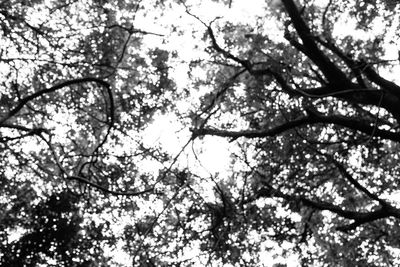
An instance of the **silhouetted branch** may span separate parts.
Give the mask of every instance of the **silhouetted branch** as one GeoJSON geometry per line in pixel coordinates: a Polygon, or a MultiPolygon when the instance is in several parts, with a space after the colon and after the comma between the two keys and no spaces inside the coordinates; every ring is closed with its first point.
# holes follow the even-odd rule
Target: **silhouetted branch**
{"type": "Polygon", "coordinates": [[[212,46],[217,52],[222,54],[223,55],[227,58],[232,60],[238,63],[244,67],[247,70],[251,71],[251,65],[249,61],[247,60],[243,60],[235,56],[228,51],[219,46],[219,45],[216,40],[215,36],[211,27],[212,26],[208,26],[207,29],[209,35],[211,39],[212,45],[212,46]]]}
{"type": "Polygon", "coordinates": [[[154,190],[154,188],[150,188],[142,191],[127,191],[125,192],[121,191],[117,191],[111,190],[107,188],[95,183],[88,180],[80,176],[68,176],[67,179],[77,180],[78,181],[84,183],[93,187],[105,193],[108,193],[112,195],[119,196],[136,196],[141,195],[155,191],[154,190]]]}
{"type": "Polygon", "coordinates": [[[119,28],[129,33],[129,34],[133,34],[137,33],[147,35],[153,35],[161,37],[166,36],[163,34],[155,33],[147,31],[134,28],[133,26],[128,28],[118,24],[115,24],[107,27],[111,29],[114,28],[119,28]]]}
{"type": "Polygon", "coordinates": [[[369,212],[353,211],[344,209],[340,206],[324,201],[316,200],[312,200],[306,197],[302,196],[286,194],[269,186],[268,187],[264,187],[258,190],[252,199],[253,201],[259,198],[267,197],[269,198],[274,197],[281,198],[287,201],[292,202],[296,202],[301,203],[306,206],[320,211],[327,210],[337,215],[346,219],[353,220],[354,222],[348,225],[341,226],[337,227],[337,230],[346,231],[354,229],[364,224],[380,219],[387,218],[391,217],[400,218],[400,210],[391,206],[387,204],[381,206],[374,210],[369,212]]]}
{"type": "Polygon", "coordinates": [[[398,98],[400,98],[400,86],[399,86],[393,82],[389,81],[381,76],[368,64],[364,62],[361,63],[363,74],[364,72],[368,79],[379,86],[384,90],[391,93],[397,97],[398,98]]]}
{"type": "Polygon", "coordinates": [[[322,40],[320,37],[315,37],[315,38],[318,42],[338,56],[341,60],[342,59],[352,72],[356,78],[358,83],[362,88],[366,88],[367,87],[362,77],[361,72],[361,65],[357,62],[355,61],[347,55],[344,54],[334,43],[327,41],[322,40]]]}
{"type": "MultiPolygon", "coordinates": [[[[19,112],[27,103],[35,99],[44,95],[49,94],[66,87],[77,84],[88,82],[93,82],[97,83],[106,88],[111,96],[112,96],[111,90],[110,88],[110,84],[107,82],[98,78],[88,77],[87,78],[83,78],[70,80],[65,82],[63,82],[52,87],[46,89],[40,90],[21,99],[17,105],[17,106],[12,109],[11,110],[4,118],[0,120],[0,125],[3,125],[3,123],[19,112]]],[[[114,118],[114,113],[113,115],[114,110],[113,110],[109,117],[114,118]]]]}
{"type": "Polygon", "coordinates": [[[333,156],[322,153],[320,153],[324,156],[333,162],[333,163],[348,182],[354,186],[354,187],[362,192],[370,198],[374,200],[379,202],[382,205],[387,205],[387,202],[380,198],[376,195],[371,192],[364,186],[359,183],[347,170],[343,164],[336,160],[333,156]]]}
{"type": "Polygon", "coordinates": [[[302,52],[314,62],[322,72],[331,84],[342,85],[348,86],[352,83],[341,70],[319,49],[315,41],[313,40],[311,32],[309,28],[303,19],[296,5],[293,0],[282,0],[283,3],[287,12],[290,17],[294,27],[302,42],[300,51],[302,52]]]}
{"type": "Polygon", "coordinates": [[[209,135],[233,138],[245,137],[248,138],[262,138],[275,136],[291,129],[308,125],[320,123],[333,124],[345,127],[352,130],[358,131],[365,134],[370,135],[374,132],[374,136],[395,141],[400,141],[400,133],[385,130],[377,129],[372,125],[370,125],[356,118],[352,118],[336,115],[326,116],[313,111],[307,110],[309,116],[305,116],[269,129],[253,130],[233,131],[209,128],[190,129],[194,137],[209,135]]]}

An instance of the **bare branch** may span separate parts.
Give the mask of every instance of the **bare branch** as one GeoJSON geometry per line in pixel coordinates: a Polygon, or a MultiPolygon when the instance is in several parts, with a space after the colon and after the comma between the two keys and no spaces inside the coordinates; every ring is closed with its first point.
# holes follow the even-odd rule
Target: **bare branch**
{"type": "Polygon", "coordinates": [[[301,40],[302,40],[301,51],[315,63],[325,76],[331,84],[342,85],[348,85],[352,83],[341,70],[319,49],[315,41],[313,40],[311,32],[309,28],[303,19],[296,5],[293,0],[282,0],[286,10],[301,40]]]}
{"type": "Polygon", "coordinates": [[[327,154],[324,154],[320,153],[324,156],[333,162],[333,163],[342,174],[347,181],[370,198],[374,200],[379,202],[382,205],[387,205],[387,202],[380,198],[376,195],[371,192],[364,186],[359,183],[347,170],[343,164],[338,161],[332,156],[327,154]]]}
{"type": "Polygon", "coordinates": [[[137,33],[147,35],[153,35],[161,37],[162,37],[166,36],[163,34],[155,33],[143,30],[137,29],[136,30],[133,26],[128,28],[118,24],[116,24],[106,27],[110,29],[115,28],[119,28],[129,33],[129,34],[133,34],[137,33]]]}
{"type": "MultiPolygon", "coordinates": [[[[35,99],[44,95],[49,94],[66,87],[77,84],[88,82],[94,82],[100,84],[100,85],[105,87],[109,91],[109,95],[113,96],[112,95],[110,90],[110,84],[107,82],[98,78],[90,77],[86,77],[88,78],[83,78],[70,80],[56,85],[52,87],[38,91],[32,94],[21,99],[21,100],[16,107],[11,110],[7,115],[7,116],[0,120],[0,125],[3,125],[3,123],[19,112],[27,103],[35,99]]],[[[113,115],[114,109],[112,109],[112,113],[110,114],[111,120],[114,116],[113,115]]]]}
{"type": "Polygon", "coordinates": [[[306,206],[320,211],[327,210],[339,216],[347,219],[354,220],[354,222],[348,225],[342,226],[337,227],[337,230],[344,231],[352,230],[359,226],[380,219],[387,218],[391,217],[400,218],[400,210],[391,206],[387,205],[383,205],[376,209],[372,211],[368,212],[363,212],[346,210],[339,206],[328,202],[317,200],[312,200],[303,196],[299,196],[286,194],[279,191],[269,186],[259,189],[253,198],[254,200],[258,198],[265,197],[278,197],[290,202],[299,202],[306,206]]]}
{"type": "Polygon", "coordinates": [[[336,115],[327,116],[308,110],[309,115],[297,119],[269,129],[259,130],[254,130],[232,131],[208,128],[192,129],[191,130],[194,137],[209,135],[233,138],[245,137],[248,138],[262,138],[275,136],[294,128],[314,124],[320,123],[333,124],[345,127],[349,129],[358,131],[365,134],[370,135],[375,132],[374,136],[381,137],[381,138],[396,141],[400,141],[400,133],[385,130],[377,129],[373,126],[361,121],[356,118],[352,118],[336,115]]]}
{"type": "Polygon", "coordinates": [[[212,42],[212,46],[217,52],[222,54],[223,55],[227,58],[232,60],[238,63],[244,67],[247,70],[251,71],[251,65],[249,61],[245,60],[243,60],[235,56],[228,51],[220,47],[216,40],[215,36],[211,27],[212,26],[208,26],[207,29],[207,30],[212,42]]]}
{"type": "Polygon", "coordinates": [[[362,67],[361,66],[362,70],[365,74],[369,80],[381,87],[384,90],[391,93],[397,97],[398,98],[400,98],[400,86],[386,79],[381,76],[368,64],[364,62],[361,63],[362,67]]]}
{"type": "Polygon", "coordinates": [[[359,63],[355,61],[350,57],[343,52],[333,43],[329,41],[325,41],[323,40],[319,37],[315,37],[315,38],[318,42],[338,56],[348,67],[352,72],[356,78],[358,83],[362,88],[366,88],[367,87],[362,77],[360,67],[361,67],[359,63]]]}
{"type": "Polygon", "coordinates": [[[102,192],[117,196],[135,196],[142,195],[147,193],[154,192],[154,188],[150,188],[142,191],[130,191],[124,192],[118,191],[114,191],[95,183],[88,180],[80,176],[68,176],[67,179],[77,180],[78,181],[84,183],[102,191],[102,192]]]}
{"type": "Polygon", "coordinates": [[[326,30],[327,25],[326,20],[326,16],[329,9],[333,1],[331,0],[329,0],[329,2],[325,8],[322,16],[322,26],[324,30],[325,32],[326,30]]]}

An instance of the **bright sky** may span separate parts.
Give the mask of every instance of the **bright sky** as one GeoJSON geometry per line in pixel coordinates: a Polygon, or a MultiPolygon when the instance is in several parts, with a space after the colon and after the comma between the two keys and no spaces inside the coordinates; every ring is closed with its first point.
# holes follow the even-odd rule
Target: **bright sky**
{"type": "MultiPolygon", "coordinates": [[[[182,30],[183,35],[172,34],[165,45],[165,49],[178,51],[180,60],[187,62],[196,58],[208,58],[204,50],[208,45],[194,39],[195,38],[200,40],[206,29],[201,23],[194,18],[188,15],[182,5],[175,4],[172,8],[166,11],[156,24],[152,16],[137,17],[135,24],[138,28],[144,29],[153,32],[162,33],[169,32],[169,28],[179,24],[179,30],[182,30]],[[197,29],[197,32],[192,32],[193,29],[197,29]]],[[[230,9],[219,3],[212,1],[189,1],[187,4],[193,14],[197,16],[203,21],[207,23],[218,17],[223,21],[231,21],[235,22],[239,17],[241,22],[247,22],[251,24],[255,24],[257,15],[263,15],[263,8],[267,2],[263,0],[253,0],[251,6],[245,1],[233,1],[230,9]]],[[[187,128],[179,132],[178,130],[184,128],[173,114],[160,115],[148,129],[148,134],[145,135],[147,144],[157,142],[169,152],[175,154],[179,152],[182,146],[190,137],[190,133],[187,128]]],[[[227,140],[220,138],[206,138],[202,141],[196,141],[195,147],[202,147],[202,152],[198,154],[202,167],[207,171],[214,174],[220,172],[224,172],[228,166],[230,161],[229,156],[231,146],[227,140]]],[[[174,67],[171,73],[179,88],[185,88],[189,82],[186,74],[188,70],[187,65],[179,62],[170,62],[174,67]]],[[[198,103],[201,95],[213,88],[196,88],[199,92],[191,91],[191,99],[186,99],[176,105],[186,111],[189,106],[198,103]]],[[[151,36],[146,36],[145,40],[150,46],[161,43],[159,37],[151,36]]],[[[197,70],[194,75],[200,77],[205,77],[202,70],[197,70]]],[[[192,157],[189,161],[193,161],[192,157]]],[[[181,159],[184,161],[188,159],[181,159]]]]}

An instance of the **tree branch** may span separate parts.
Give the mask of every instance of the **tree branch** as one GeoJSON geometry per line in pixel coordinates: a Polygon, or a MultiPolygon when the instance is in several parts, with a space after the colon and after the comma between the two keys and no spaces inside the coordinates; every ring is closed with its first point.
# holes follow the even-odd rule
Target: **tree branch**
{"type": "Polygon", "coordinates": [[[67,179],[77,180],[78,181],[84,183],[93,187],[105,193],[108,193],[112,195],[119,196],[135,196],[142,195],[146,193],[149,193],[154,191],[154,188],[150,188],[142,191],[126,191],[128,192],[115,191],[111,190],[100,185],[90,181],[80,176],[67,176],[67,179]]]}
{"type": "Polygon", "coordinates": [[[400,218],[400,210],[391,206],[387,205],[380,206],[379,208],[369,212],[363,212],[346,210],[339,206],[328,202],[322,201],[312,200],[307,198],[303,196],[298,196],[286,194],[279,191],[275,189],[268,185],[268,188],[264,187],[257,191],[256,195],[251,199],[253,200],[257,199],[261,197],[278,197],[290,202],[299,202],[306,206],[320,211],[327,210],[339,216],[350,220],[354,220],[354,222],[348,225],[342,226],[337,227],[336,229],[342,231],[346,231],[354,229],[359,226],[363,224],[371,222],[376,220],[385,218],[392,217],[400,218]]]}
{"type": "Polygon", "coordinates": [[[386,79],[381,76],[368,64],[364,62],[360,63],[362,71],[363,71],[368,79],[374,83],[381,87],[381,89],[390,93],[391,93],[398,98],[400,98],[400,86],[386,79]]]}
{"type": "MultiPolygon", "coordinates": [[[[56,85],[52,87],[46,89],[40,90],[32,94],[21,99],[17,105],[17,106],[12,109],[7,115],[7,116],[0,120],[0,125],[3,125],[5,121],[6,121],[16,114],[29,102],[37,98],[47,94],[52,93],[65,87],[77,84],[88,82],[94,82],[99,84],[107,89],[112,101],[112,95],[109,83],[105,81],[98,78],[90,77],[86,77],[88,78],[83,78],[70,80],[56,85]]],[[[114,114],[114,107],[112,102],[112,111],[110,107],[110,119],[113,120],[114,114]]]]}
{"type": "Polygon", "coordinates": [[[325,157],[332,162],[344,177],[348,182],[354,186],[354,187],[362,192],[370,198],[378,202],[383,206],[389,205],[388,204],[388,203],[371,192],[364,186],[359,183],[347,170],[345,166],[331,155],[327,154],[317,151],[317,153],[325,157]]]}
{"type": "Polygon", "coordinates": [[[34,131],[39,132],[37,131],[43,132],[47,132],[48,130],[44,128],[30,128],[20,125],[5,123],[4,123],[0,125],[0,128],[6,128],[13,129],[26,132],[30,132],[34,131]]]}
{"type": "Polygon", "coordinates": [[[376,136],[386,139],[400,142],[400,133],[385,130],[377,129],[373,125],[369,125],[355,118],[349,118],[337,115],[325,116],[317,112],[308,110],[309,115],[297,119],[269,129],[258,130],[254,130],[232,131],[208,128],[199,128],[191,129],[194,138],[200,136],[211,135],[216,136],[233,138],[235,139],[240,137],[253,138],[262,138],[275,136],[293,128],[320,123],[333,124],[345,127],[349,129],[361,132],[370,136],[373,132],[375,137],[376,136]]]}
{"type": "Polygon", "coordinates": [[[386,201],[385,201],[381,199],[376,195],[370,192],[367,188],[362,185],[355,179],[353,177],[341,163],[336,160],[332,157],[328,157],[333,161],[334,164],[339,170],[349,183],[362,192],[370,198],[374,200],[379,202],[380,204],[385,205],[387,204],[386,201]]]}
{"type": "Polygon", "coordinates": [[[362,77],[360,68],[360,64],[356,62],[351,58],[343,53],[334,43],[327,41],[325,41],[318,37],[314,38],[321,44],[328,49],[338,56],[348,67],[352,72],[356,78],[358,83],[360,87],[365,88],[367,87],[362,77]]]}
{"type": "Polygon", "coordinates": [[[15,137],[7,137],[0,136],[0,142],[2,143],[6,143],[6,142],[20,139],[24,138],[28,136],[40,135],[43,133],[49,133],[49,131],[47,129],[43,128],[29,128],[24,126],[5,123],[2,125],[0,125],[0,128],[7,128],[25,132],[25,133],[15,137]]]}
{"type": "MultiPolygon", "coordinates": [[[[296,5],[293,0],[282,0],[286,10],[297,33],[302,41],[301,49],[300,51],[302,52],[314,62],[322,72],[331,84],[340,85],[348,85],[352,83],[341,70],[319,49],[315,41],[313,40],[311,32],[309,28],[303,19],[296,5]]],[[[299,45],[294,47],[300,47],[299,45]]]]}
{"type": "Polygon", "coordinates": [[[215,36],[211,27],[212,26],[208,26],[207,29],[209,35],[211,39],[212,45],[212,46],[217,52],[222,54],[223,55],[227,58],[232,60],[238,63],[249,71],[251,71],[251,66],[249,61],[240,59],[224,49],[220,47],[216,40],[215,36]]]}

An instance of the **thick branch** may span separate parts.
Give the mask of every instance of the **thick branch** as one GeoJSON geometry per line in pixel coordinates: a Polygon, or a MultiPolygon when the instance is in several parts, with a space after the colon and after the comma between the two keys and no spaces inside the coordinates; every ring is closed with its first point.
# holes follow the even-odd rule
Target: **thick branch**
{"type": "Polygon", "coordinates": [[[280,74],[269,70],[269,73],[274,76],[274,77],[283,90],[285,92],[291,96],[301,96],[311,98],[318,98],[333,97],[345,100],[351,103],[356,104],[373,105],[386,110],[396,118],[400,123],[400,110],[399,99],[389,92],[385,92],[384,90],[371,89],[367,88],[360,88],[355,83],[348,87],[338,87],[330,85],[315,88],[303,89],[293,89],[280,74]]]}
{"type": "Polygon", "coordinates": [[[349,118],[337,115],[327,116],[314,112],[309,112],[309,116],[305,116],[300,118],[269,129],[259,130],[254,130],[232,131],[208,128],[191,129],[194,137],[209,135],[232,138],[246,137],[247,138],[262,138],[276,136],[288,130],[298,127],[319,123],[333,124],[345,127],[352,130],[355,130],[370,136],[373,134],[384,139],[387,139],[400,142],[400,133],[385,130],[377,129],[372,125],[369,125],[355,118],[349,118]]]}
{"type": "Polygon", "coordinates": [[[316,40],[325,47],[331,51],[339,57],[348,67],[352,72],[356,78],[358,83],[362,88],[366,88],[366,85],[362,77],[360,68],[360,64],[356,62],[351,58],[342,52],[336,45],[331,42],[322,40],[322,39],[317,37],[316,40]]]}
{"type": "MultiPolygon", "coordinates": [[[[347,100],[365,104],[372,104],[376,105],[377,100],[379,97],[374,96],[372,92],[377,90],[372,90],[365,94],[366,85],[362,76],[362,72],[372,82],[378,85],[382,91],[380,93],[385,92],[387,93],[383,98],[380,105],[387,110],[399,121],[400,119],[400,111],[398,103],[400,99],[400,86],[392,82],[385,79],[381,76],[368,64],[364,62],[357,62],[342,52],[333,42],[325,41],[318,37],[311,38],[311,32],[310,35],[310,41],[315,40],[338,56],[349,68],[357,79],[357,84],[348,83],[347,86],[352,89],[357,96],[353,97],[354,94],[337,96],[342,97],[347,100]]],[[[334,88],[336,84],[330,81],[331,86],[325,91],[321,91],[322,95],[332,91],[336,92],[338,90],[334,88]]],[[[296,45],[291,42],[294,46],[311,58],[303,44],[299,49],[299,44],[296,45]]]]}
{"type": "Polygon", "coordinates": [[[381,87],[381,89],[391,93],[397,97],[398,98],[400,98],[400,86],[399,86],[393,82],[389,81],[378,74],[371,66],[366,63],[362,63],[362,70],[365,74],[369,80],[381,87]]]}
{"type": "Polygon", "coordinates": [[[342,85],[347,85],[351,83],[344,73],[319,49],[316,43],[313,39],[310,29],[302,18],[300,13],[296,5],[293,0],[282,0],[286,10],[291,19],[291,21],[303,43],[301,46],[297,45],[297,48],[301,47],[301,51],[315,63],[325,76],[331,84],[342,85]]]}
{"type": "Polygon", "coordinates": [[[347,225],[339,226],[336,228],[337,230],[347,232],[345,231],[353,230],[359,226],[380,219],[387,218],[393,216],[393,214],[389,213],[385,208],[381,208],[367,213],[362,213],[358,216],[355,218],[353,223],[347,225]]]}

